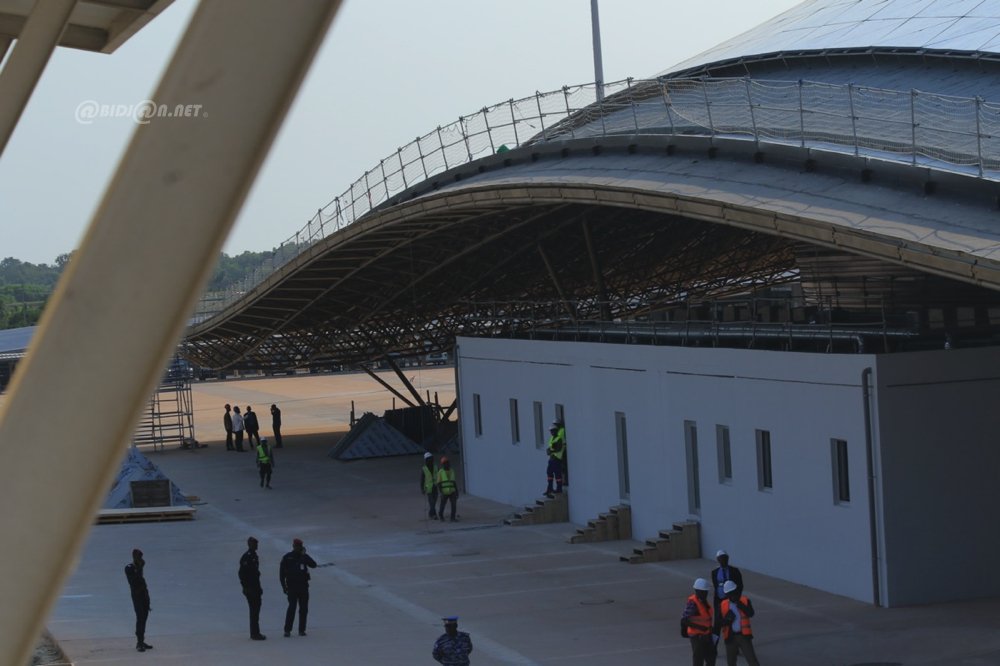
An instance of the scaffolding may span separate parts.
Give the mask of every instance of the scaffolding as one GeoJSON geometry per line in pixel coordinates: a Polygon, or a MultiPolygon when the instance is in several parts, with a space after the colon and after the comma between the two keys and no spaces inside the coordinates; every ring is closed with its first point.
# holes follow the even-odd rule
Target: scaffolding
{"type": "Polygon", "coordinates": [[[154,451],[164,449],[168,443],[176,443],[183,448],[195,448],[199,446],[194,434],[191,382],[193,375],[190,365],[176,355],[168,367],[159,386],[154,390],[135,430],[132,439],[132,446],[152,446],[154,451]]]}

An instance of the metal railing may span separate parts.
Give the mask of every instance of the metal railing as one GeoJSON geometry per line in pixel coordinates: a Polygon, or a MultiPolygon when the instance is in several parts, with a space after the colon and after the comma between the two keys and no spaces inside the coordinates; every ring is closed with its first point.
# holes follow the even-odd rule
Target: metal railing
{"type": "Polygon", "coordinates": [[[248,277],[224,292],[205,294],[191,322],[203,321],[243,296],[275,270],[327,235],[344,228],[396,195],[447,170],[514,147],[553,140],[629,135],[676,135],[739,138],[760,143],[796,145],[968,173],[988,180],[1000,180],[1000,105],[977,98],[960,98],[927,93],[802,81],[769,81],[744,78],[707,79],[627,80],[606,84],[604,100],[598,100],[595,84],[584,84],[495,104],[422,136],[379,161],[339,196],[317,211],[307,224],[273,250],[271,256],[248,277]]]}

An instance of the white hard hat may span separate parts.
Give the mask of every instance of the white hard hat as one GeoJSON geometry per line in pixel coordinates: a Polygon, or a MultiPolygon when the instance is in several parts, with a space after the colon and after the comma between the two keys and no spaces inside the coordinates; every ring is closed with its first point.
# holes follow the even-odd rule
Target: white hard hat
{"type": "Polygon", "coordinates": [[[723,588],[723,593],[727,594],[736,590],[738,586],[736,583],[730,580],[725,582],[723,588]]]}
{"type": "Polygon", "coordinates": [[[710,591],[711,587],[707,580],[703,578],[697,578],[694,583],[693,588],[700,591],[710,591]]]}
{"type": "Polygon", "coordinates": [[[423,457],[424,457],[425,460],[433,457],[431,453],[429,452],[425,452],[423,457]]]}
{"type": "Polygon", "coordinates": [[[716,555],[716,559],[723,556],[728,556],[728,553],[724,550],[721,549],[717,551],[716,555]]]}

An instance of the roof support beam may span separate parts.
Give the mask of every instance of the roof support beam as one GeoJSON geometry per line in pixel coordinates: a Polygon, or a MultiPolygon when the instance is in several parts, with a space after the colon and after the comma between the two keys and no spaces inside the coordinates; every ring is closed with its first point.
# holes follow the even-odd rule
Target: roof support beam
{"type": "MultiPolygon", "coordinates": [[[[0,413],[0,452],[6,465],[22,470],[45,469],[50,492],[40,499],[34,474],[11,475],[0,488],[0,502],[19,509],[0,513],[0,534],[17,548],[0,548],[0,570],[18,573],[0,578],[0,664],[25,664],[44,621],[81,549],[139,417],[194,308],[236,216],[337,9],[339,0],[287,0],[241,4],[237,21],[230,3],[201,2],[152,99],[169,105],[201,103],[209,115],[175,122],[152,122],[136,130],[79,249],[59,283],[0,413]],[[71,440],[63,431],[66,423],[89,423],[71,440]],[[53,404],[61,405],[61,420],[47,418],[53,404]],[[102,377],[102,391],[93,391],[93,377],[102,377]],[[157,299],[140,298],[147,290],[157,293],[157,299]]],[[[64,4],[45,0],[45,8],[64,4]]]]}
{"type": "Polygon", "coordinates": [[[11,55],[0,73],[0,99],[4,100],[0,108],[0,154],[1,156],[39,79],[52,53],[58,44],[77,0],[37,0],[19,35],[11,55]]]}
{"type": "Polygon", "coordinates": [[[403,401],[403,402],[412,407],[417,407],[410,400],[380,377],[376,374],[367,366],[363,364],[358,364],[358,367],[365,372],[381,385],[403,401]]]}
{"type": "Polygon", "coordinates": [[[539,243],[536,247],[555,289],[569,316],[574,323],[578,323],[575,309],[569,301],[566,295],[555,271],[542,245],[539,243]]]}
{"type": "Polygon", "coordinates": [[[394,359],[387,354],[384,358],[390,367],[404,385],[416,399],[420,406],[426,406],[425,402],[418,392],[413,386],[411,382],[405,376],[394,359]]]}
{"type": "Polygon", "coordinates": [[[590,229],[589,220],[584,216],[581,220],[581,225],[587,251],[590,261],[592,272],[599,301],[602,320],[607,321],[611,320],[609,301],[603,276],[593,242],[590,229]]]}

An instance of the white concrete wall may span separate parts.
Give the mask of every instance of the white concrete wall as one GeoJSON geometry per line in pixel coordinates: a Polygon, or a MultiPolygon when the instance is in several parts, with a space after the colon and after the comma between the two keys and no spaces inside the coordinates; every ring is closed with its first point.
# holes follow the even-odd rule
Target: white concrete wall
{"type": "Polygon", "coordinates": [[[881,472],[884,490],[884,555],[887,570],[886,603],[893,606],[1000,595],[1000,577],[991,574],[1000,546],[1000,494],[1000,349],[929,352],[883,356],[878,359],[881,472]]]}
{"type": "Polygon", "coordinates": [[[618,466],[614,414],[618,410],[627,416],[634,535],[640,540],[689,517],[702,521],[702,545],[708,555],[723,547],[732,554],[732,564],[863,600],[872,599],[861,370],[874,364],[874,357],[736,350],[473,339],[459,339],[459,374],[467,485],[470,493],[515,505],[533,502],[544,486],[545,453],[535,448],[531,420],[531,402],[544,401],[547,429],[556,402],[565,404],[570,467],[570,517],[580,525],[619,502],[618,466]],[[701,506],[698,516],[689,513],[684,429],[686,419],[698,424],[701,506]],[[846,439],[849,447],[851,503],[834,504],[830,438],[846,439]],[[774,488],[769,491],[758,490],[755,429],[771,431],[774,488]],[[718,481],[715,424],[729,425],[733,460],[733,481],[724,485],[718,481]],[[510,435],[508,398],[518,398],[522,420],[522,444],[513,446],[510,435]],[[484,433],[478,438],[473,434],[472,393],[481,394],[484,433]]]}

